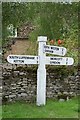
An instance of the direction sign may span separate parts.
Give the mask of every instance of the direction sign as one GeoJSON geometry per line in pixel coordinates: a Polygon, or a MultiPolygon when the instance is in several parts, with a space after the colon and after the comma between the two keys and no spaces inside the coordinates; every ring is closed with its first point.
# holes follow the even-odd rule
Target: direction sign
{"type": "Polygon", "coordinates": [[[50,56],[52,57],[46,57],[46,64],[49,65],[72,65],[74,62],[73,58],[69,57],[54,57],[50,56]]]}
{"type": "Polygon", "coordinates": [[[37,102],[36,102],[38,106],[43,105],[45,105],[46,101],[46,65],[72,65],[74,62],[73,58],[69,57],[60,57],[46,56],[46,53],[57,55],[61,55],[63,56],[65,55],[67,50],[65,50],[67,49],[63,47],[53,46],[46,45],[47,39],[47,37],[45,36],[41,36],[39,37],[38,38],[39,45],[38,52],[38,56],[24,55],[10,55],[7,57],[7,61],[12,64],[38,64],[37,77],[37,102]]]}
{"type": "Polygon", "coordinates": [[[10,63],[15,64],[38,64],[38,56],[34,56],[26,55],[10,55],[7,57],[7,61],[10,63]]]}
{"type": "Polygon", "coordinates": [[[62,47],[55,46],[45,45],[44,48],[44,52],[51,54],[64,56],[65,55],[67,51],[66,48],[62,47]]]}

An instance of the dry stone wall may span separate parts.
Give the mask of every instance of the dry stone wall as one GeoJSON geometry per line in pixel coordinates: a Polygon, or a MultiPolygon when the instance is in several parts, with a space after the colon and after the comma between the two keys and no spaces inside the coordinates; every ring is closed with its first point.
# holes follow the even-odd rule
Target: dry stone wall
{"type": "MultiPolygon", "coordinates": [[[[37,70],[36,68],[31,66],[27,66],[23,65],[24,66],[18,66],[14,65],[14,66],[10,64],[6,64],[2,66],[3,70],[2,71],[2,75],[3,83],[2,81],[3,87],[3,102],[9,101],[8,102],[19,100],[25,100],[27,102],[35,102],[36,98],[37,80],[37,70]]],[[[61,97],[65,99],[69,98],[73,96],[79,95],[79,93],[80,87],[78,87],[79,85],[79,76],[78,71],[73,72],[73,74],[65,75],[61,74],[61,73],[59,74],[57,70],[52,70],[52,71],[48,69],[47,72],[46,80],[47,80],[46,86],[47,88],[46,92],[47,98],[60,99],[61,97]]]]}
{"type": "Polygon", "coordinates": [[[0,105],[2,105],[2,68],[0,64],[0,105]]]}

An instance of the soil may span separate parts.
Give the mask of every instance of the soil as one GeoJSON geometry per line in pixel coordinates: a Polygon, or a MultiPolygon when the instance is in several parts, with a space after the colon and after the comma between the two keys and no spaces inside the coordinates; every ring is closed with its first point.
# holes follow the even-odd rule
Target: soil
{"type": "Polygon", "coordinates": [[[29,49],[31,42],[27,40],[16,40],[15,44],[11,46],[11,50],[8,50],[4,55],[4,56],[6,59],[8,55],[12,54],[21,55],[21,54],[24,55],[26,55],[24,54],[28,51],[26,50],[29,49]]]}

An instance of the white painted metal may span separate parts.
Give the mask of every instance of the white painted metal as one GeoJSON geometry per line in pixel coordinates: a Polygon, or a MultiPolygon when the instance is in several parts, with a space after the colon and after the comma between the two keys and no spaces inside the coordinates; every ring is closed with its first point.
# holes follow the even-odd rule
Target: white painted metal
{"type": "Polygon", "coordinates": [[[51,54],[64,56],[65,55],[67,51],[65,47],[61,47],[55,46],[46,45],[45,47],[44,45],[44,52],[51,54]]]}
{"type": "Polygon", "coordinates": [[[7,61],[12,64],[38,64],[38,56],[34,56],[26,55],[10,55],[7,57],[7,61]]]}
{"type": "Polygon", "coordinates": [[[52,57],[46,57],[46,64],[49,65],[72,65],[74,62],[73,58],[69,57],[54,57],[50,56],[52,57]]]}
{"type": "Polygon", "coordinates": [[[45,66],[46,60],[45,62],[46,57],[46,53],[44,52],[43,51],[43,46],[46,45],[47,37],[41,37],[43,36],[39,37],[38,36],[39,47],[38,52],[39,60],[39,64],[37,72],[37,104],[38,106],[43,105],[45,105],[46,101],[46,70],[45,66]]]}

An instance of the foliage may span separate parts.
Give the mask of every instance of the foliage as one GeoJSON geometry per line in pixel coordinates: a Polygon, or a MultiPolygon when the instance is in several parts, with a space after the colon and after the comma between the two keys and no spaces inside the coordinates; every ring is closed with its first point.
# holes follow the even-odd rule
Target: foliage
{"type": "Polygon", "coordinates": [[[9,24],[13,24],[14,27],[19,27],[19,25],[21,25],[23,23],[27,22],[32,19],[32,18],[34,15],[32,17],[32,15],[34,11],[32,9],[33,5],[32,7],[32,3],[30,6],[30,3],[20,3],[16,2],[18,3],[14,2],[6,2],[4,3],[3,1],[2,5],[2,9],[3,21],[2,20],[3,28],[3,33],[2,31],[3,35],[3,39],[7,37],[9,35],[5,33],[9,32],[6,30],[8,29],[6,29],[9,24]]]}
{"type": "MultiPolygon", "coordinates": [[[[65,42],[61,45],[65,47],[66,47],[68,52],[67,55],[73,57],[75,60],[75,66],[78,62],[78,4],[77,2],[70,4],[63,4],[51,2],[47,3],[47,2],[28,2],[23,3],[22,1],[21,3],[15,2],[3,2],[2,7],[2,11],[3,19],[2,24],[3,22],[3,29],[2,33],[3,37],[3,45],[6,41],[7,37],[10,33],[6,29],[9,24],[13,24],[14,27],[19,27],[26,22],[31,22],[35,27],[34,31],[32,31],[29,35],[29,40],[33,41],[34,42],[36,41],[38,36],[47,36],[48,38],[48,43],[49,41],[49,40],[54,39],[55,41],[55,45],[57,45],[58,38],[59,39],[61,39],[65,42]]],[[[32,48],[30,53],[32,53],[33,49],[32,48]]],[[[36,51],[35,49],[34,51],[36,51]]]]}
{"type": "Polygon", "coordinates": [[[78,14],[78,4],[76,3],[71,4],[49,3],[18,3],[19,2],[15,3],[8,2],[4,3],[3,3],[2,7],[3,21],[3,28],[10,24],[12,24],[16,27],[18,27],[23,23],[30,21],[31,21],[36,25],[38,32],[39,35],[44,35],[48,36],[49,39],[55,39],[62,38],[63,36],[63,32],[65,36],[65,37],[69,36],[70,30],[72,31],[77,29],[78,25],[77,27],[78,22],[77,24],[78,14]]]}
{"type": "Polygon", "coordinates": [[[75,74],[78,70],[77,65],[76,67],[72,66],[53,66],[47,65],[47,67],[46,67],[48,72],[50,73],[54,72],[53,73],[57,75],[55,76],[60,76],[64,78],[70,75],[75,75],[75,74]]]}

